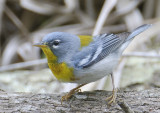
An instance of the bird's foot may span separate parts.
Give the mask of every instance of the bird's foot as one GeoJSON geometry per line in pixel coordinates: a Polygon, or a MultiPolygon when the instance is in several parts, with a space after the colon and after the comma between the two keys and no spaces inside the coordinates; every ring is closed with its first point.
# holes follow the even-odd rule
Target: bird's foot
{"type": "Polygon", "coordinates": [[[66,101],[74,94],[78,92],[81,92],[81,89],[72,89],[70,92],[63,96],[62,95],[61,102],[66,101]]]}
{"type": "Polygon", "coordinates": [[[116,98],[117,94],[117,89],[113,89],[112,94],[112,95],[107,98],[106,101],[108,101],[108,105],[112,105],[110,104],[115,103],[116,98]]]}
{"type": "Polygon", "coordinates": [[[81,92],[81,89],[78,89],[81,87],[85,85],[86,84],[81,84],[83,85],[80,85],[77,87],[73,89],[67,94],[63,96],[62,95],[61,102],[62,105],[63,101],[66,101],[71,98],[71,96],[78,92],[81,92]]]}

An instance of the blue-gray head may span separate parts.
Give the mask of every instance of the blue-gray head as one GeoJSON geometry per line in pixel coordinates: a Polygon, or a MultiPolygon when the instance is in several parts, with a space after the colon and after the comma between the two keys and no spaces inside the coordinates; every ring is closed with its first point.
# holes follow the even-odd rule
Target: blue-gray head
{"type": "Polygon", "coordinates": [[[65,60],[69,60],[69,59],[71,56],[72,55],[77,51],[79,50],[80,46],[80,40],[76,35],[68,34],[70,33],[60,32],[53,32],[48,34],[42,39],[41,44],[41,45],[45,45],[49,47],[53,53],[54,55],[58,57],[58,61],[60,61],[60,62],[65,60]]]}

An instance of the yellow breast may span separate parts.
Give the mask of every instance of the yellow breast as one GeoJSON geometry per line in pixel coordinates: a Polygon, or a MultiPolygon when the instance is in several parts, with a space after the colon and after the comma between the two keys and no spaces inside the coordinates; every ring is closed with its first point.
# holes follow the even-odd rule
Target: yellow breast
{"type": "Polygon", "coordinates": [[[70,82],[75,80],[75,78],[73,77],[75,77],[73,72],[73,68],[68,68],[67,64],[63,63],[57,64],[59,63],[48,63],[48,65],[54,75],[59,81],[66,82],[70,82]]]}

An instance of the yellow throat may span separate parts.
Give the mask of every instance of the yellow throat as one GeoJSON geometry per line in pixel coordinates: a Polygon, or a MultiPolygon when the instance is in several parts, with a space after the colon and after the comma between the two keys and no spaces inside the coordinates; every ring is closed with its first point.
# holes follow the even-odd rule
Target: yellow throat
{"type": "Polygon", "coordinates": [[[73,68],[69,68],[66,63],[59,63],[57,62],[57,58],[48,47],[43,48],[43,47],[41,48],[46,56],[48,61],[48,65],[55,77],[60,81],[65,82],[69,82],[74,80],[73,68]]]}

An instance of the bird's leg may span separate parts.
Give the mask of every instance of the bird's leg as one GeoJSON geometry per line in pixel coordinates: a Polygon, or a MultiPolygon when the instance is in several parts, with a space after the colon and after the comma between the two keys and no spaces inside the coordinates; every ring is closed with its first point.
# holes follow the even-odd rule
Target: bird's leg
{"type": "Polygon", "coordinates": [[[117,91],[114,84],[114,77],[111,73],[112,84],[113,88],[112,93],[112,95],[107,98],[106,101],[110,101],[108,103],[109,105],[113,103],[115,103],[116,98],[117,94],[117,91]]]}
{"type": "Polygon", "coordinates": [[[67,94],[63,96],[62,96],[61,100],[61,104],[63,101],[67,101],[71,96],[77,92],[80,92],[81,90],[82,89],[78,89],[81,87],[87,84],[82,84],[73,89],[67,94]]]}

